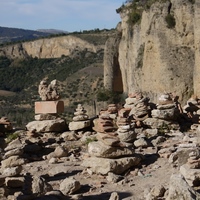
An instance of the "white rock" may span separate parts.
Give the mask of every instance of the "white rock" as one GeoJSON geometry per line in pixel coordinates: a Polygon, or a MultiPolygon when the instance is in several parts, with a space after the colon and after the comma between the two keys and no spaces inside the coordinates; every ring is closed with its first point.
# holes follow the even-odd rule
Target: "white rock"
{"type": "Polygon", "coordinates": [[[73,178],[67,178],[63,180],[60,185],[60,190],[64,195],[71,194],[72,194],[81,188],[80,182],[76,180],[73,178]]]}

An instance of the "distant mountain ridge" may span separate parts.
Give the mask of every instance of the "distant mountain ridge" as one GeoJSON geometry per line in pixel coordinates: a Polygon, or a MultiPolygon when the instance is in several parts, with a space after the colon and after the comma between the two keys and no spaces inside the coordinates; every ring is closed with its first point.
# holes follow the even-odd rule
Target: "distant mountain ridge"
{"type": "Polygon", "coordinates": [[[55,34],[59,34],[66,33],[64,34],[70,33],[68,31],[53,29],[39,29],[35,30],[37,31],[45,33],[55,34]]]}
{"type": "Polygon", "coordinates": [[[52,32],[45,32],[30,30],[28,30],[17,28],[1,27],[0,25],[0,44],[3,43],[17,41],[29,40],[38,39],[36,38],[47,36],[53,34],[58,34],[58,31],[57,33],[50,31],[52,32]]]}

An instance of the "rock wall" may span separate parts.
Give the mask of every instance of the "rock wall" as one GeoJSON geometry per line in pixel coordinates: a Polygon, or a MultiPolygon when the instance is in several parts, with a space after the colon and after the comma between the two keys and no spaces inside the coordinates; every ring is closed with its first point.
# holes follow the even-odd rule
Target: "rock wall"
{"type": "MultiPolygon", "coordinates": [[[[123,85],[123,92],[126,94],[130,93],[136,90],[140,90],[151,98],[152,101],[156,102],[159,94],[165,92],[173,92],[180,96],[180,102],[184,102],[194,93],[200,96],[200,46],[200,2],[192,3],[188,0],[173,0],[163,3],[155,2],[149,10],[143,10],[141,21],[133,26],[128,25],[128,10],[120,12],[121,20],[119,24],[120,28],[117,29],[121,36],[120,42],[115,46],[118,50],[118,57],[119,67],[121,71],[121,77],[123,85]],[[165,17],[169,14],[174,16],[176,23],[175,27],[170,29],[167,24],[165,17]]],[[[105,77],[105,86],[112,85],[115,78],[111,79],[105,77]]],[[[110,65],[104,65],[105,68],[110,68],[114,69],[116,67],[110,63],[110,65]]],[[[112,60],[112,56],[105,56],[105,59],[112,60]]],[[[109,63],[107,60],[103,63],[109,63]]],[[[104,71],[109,71],[109,69],[105,69],[104,71]]]]}
{"type": "Polygon", "coordinates": [[[67,56],[72,54],[75,51],[82,51],[86,49],[91,52],[95,52],[99,49],[97,48],[103,48],[93,45],[86,41],[74,36],[61,36],[63,37],[48,38],[44,39],[40,39],[29,42],[19,43],[15,45],[11,45],[1,48],[0,49],[0,56],[7,56],[13,58],[23,58],[27,56],[30,56],[40,58],[53,58],[60,57],[63,55],[67,56]]]}

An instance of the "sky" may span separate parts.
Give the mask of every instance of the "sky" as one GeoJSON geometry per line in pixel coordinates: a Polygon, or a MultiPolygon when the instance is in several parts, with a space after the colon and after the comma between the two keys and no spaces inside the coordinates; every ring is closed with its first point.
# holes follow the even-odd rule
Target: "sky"
{"type": "Polygon", "coordinates": [[[0,26],[3,27],[19,28],[32,30],[43,29],[55,29],[67,31],[71,32],[76,31],[90,30],[97,29],[108,29],[115,28],[118,22],[121,21],[119,14],[116,13],[116,9],[120,7],[124,2],[123,0],[0,0],[0,26]]]}

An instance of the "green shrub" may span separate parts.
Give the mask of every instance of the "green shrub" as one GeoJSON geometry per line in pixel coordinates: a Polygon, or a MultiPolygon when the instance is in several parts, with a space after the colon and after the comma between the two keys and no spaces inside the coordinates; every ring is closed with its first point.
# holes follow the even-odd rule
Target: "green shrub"
{"type": "Polygon", "coordinates": [[[14,140],[18,138],[20,133],[21,132],[17,132],[13,133],[6,133],[6,143],[9,143],[14,140]]]}
{"type": "Polygon", "coordinates": [[[99,90],[97,93],[97,101],[107,101],[109,103],[119,103],[121,100],[121,94],[117,92],[112,91],[105,89],[101,89],[103,90],[99,90]]]}
{"type": "Polygon", "coordinates": [[[176,23],[174,16],[170,14],[169,14],[165,17],[165,21],[167,22],[167,27],[171,29],[175,27],[176,23]]]}
{"type": "Polygon", "coordinates": [[[133,24],[133,25],[137,23],[141,18],[141,14],[136,11],[132,11],[129,15],[129,19],[128,22],[129,24],[133,24]]]}
{"type": "Polygon", "coordinates": [[[97,138],[95,137],[90,137],[86,138],[85,144],[87,145],[92,142],[97,141],[97,138]]]}

